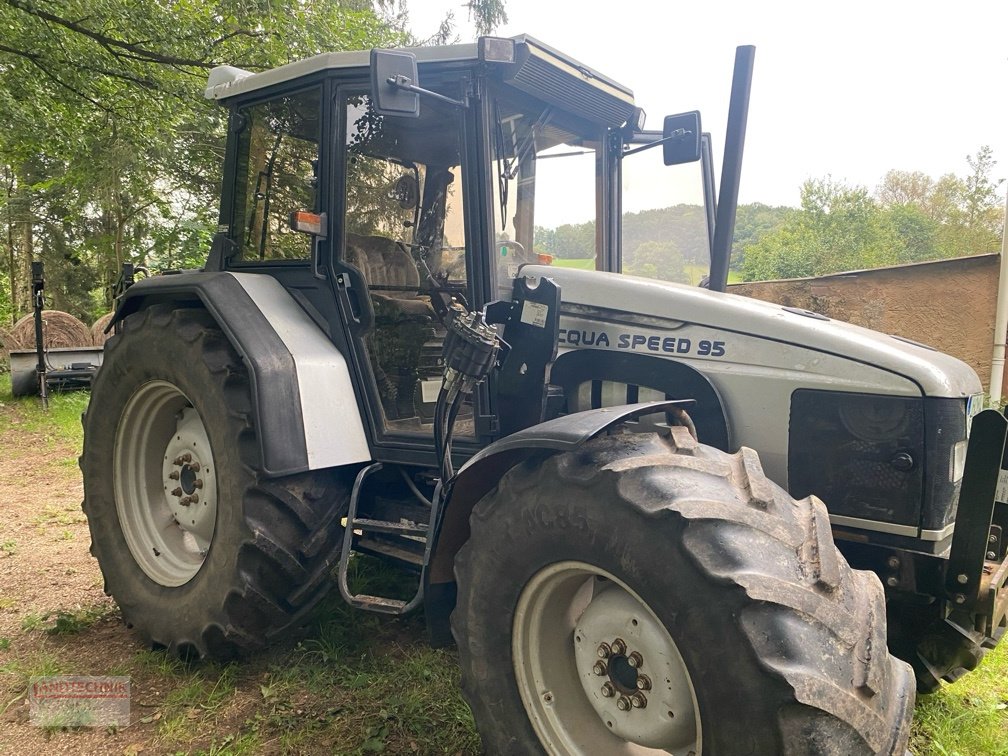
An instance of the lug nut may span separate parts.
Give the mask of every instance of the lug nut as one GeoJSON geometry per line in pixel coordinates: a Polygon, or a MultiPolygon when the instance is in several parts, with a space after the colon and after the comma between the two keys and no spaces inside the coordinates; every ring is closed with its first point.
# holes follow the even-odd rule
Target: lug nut
{"type": "Polygon", "coordinates": [[[641,674],[637,677],[636,686],[639,690],[643,691],[647,691],[651,690],[651,683],[650,679],[647,675],[641,674]]]}
{"type": "Polygon", "coordinates": [[[888,566],[893,569],[896,569],[900,567],[900,561],[898,557],[894,556],[890,556],[887,562],[888,566]]]}
{"type": "Polygon", "coordinates": [[[183,506],[189,506],[191,502],[191,497],[189,496],[184,496],[180,499],[179,503],[183,506]]]}
{"type": "Polygon", "coordinates": [[[898,578],[894,576],[891,576],[886,579],[886,584],[890,587],[894,587],[898,586],[899,582],[898,578]]]}
{"type": "Polygon", "coordinates": [[[955,603],[960,605],[965,603],[966,599],[965,595],[961,594],[955,594],[954,599],[955,603]]]}
{"type": "Polygon", "coordinates": [[[986,557],[988,560],[992,560],[996,559],[996,554],[994,551],[991,551],[987,552],[986,557]]]}
{"type": "Polygon", "coordinates": [[[631,694],[630,699],[631,703],[634,708],[645,708],[647,705],[647,700],[643,693],[638,692],[631,694]]]}
{"type": "Polygon", "coordinates": [[[188,498],[190,499],[190,503],[194,504],[199,503],[199,498],[198,494],[194,493],[188,498]]]}
{"type": "Polygon", "coordinates": [[[193,462],[189,465],[190,469],[194,472],[199,472],[201,468],[201,466],[199,462],[193,462]]]}
{"type": "Polygon", "coordinates": [[[992,533],[989,537],[988,542],[992,544],[996,543],[997,541],[997,536],[993,534],[992,533]]]}
{"type": "Polygon", "coordinates": [[[169,473],[169,478],[172,480],[179,480],[180,476],[178,471],[173,471],[169,473]]]}
{"type": "Polygon", "coordinates": [[[607,667],[605,663],[601,661],[596,662],[593,668],[594,673],[598,676],[604,676],[607,672],[607,667]]]}
{"type": "Polygon", "coordinates": [[[624,641],[620,638],[616,638],[612,645],[612,653],[617,655],[621,655],[625,654],[626,650],[626,645],[624,641]]]}
{"type": "Polygon", "coordinates": [[[199,489],[203,488],[203,483],[202,479],[196,479],[194,482],[194,488],[199,489]]]}
{"type": "Polygon", "coordinates": [[[597,651],[599,658],[603,659],[607,659],[612,654],[612,650],[608,643],[602,642],[598,647],[597,651]]]}
{"type": "Polygon", "coordinates": [[[627,660],[629,666],[636,669],[643,665],[643,659],[640,653],[634,651],[628,655],[627,660]]]}
{"type": "Polygon", "coordinates": [[[630,699],[626,696],[620,696],[617,702],[617,706],[619,710],[624,711],[629,711],[632,706],[630,699]]]}
{"type": "Polygon", "coordinates": [[[956,579],[959,584],[965,585],[968,581],[968,576],[965,574],[959,574],[956,579]]]}
{"type": "Polygon", "coordinates": [[[183,491],[181,487],[177,487],[170,493],[174,496],[178,497],[182,496],[183,492],[183,491]]]}
{"type": "Polygon", "coordinates": [[[603,684],[601,690],[603,697],[613,697],[615,693],[615,689],[611,682],[607,682],[603,684]]]}

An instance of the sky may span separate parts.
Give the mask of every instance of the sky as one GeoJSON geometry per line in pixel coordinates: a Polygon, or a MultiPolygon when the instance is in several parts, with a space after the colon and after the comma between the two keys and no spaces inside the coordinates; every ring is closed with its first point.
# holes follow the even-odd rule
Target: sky
{"type": "MultiPolygon", "coordinates": [[[[798,206],[800,186],[806,179],[827,177],[874,190],[888,169],[919,170],[933,176],[968,173],[967,157],[986,144],[994,150],[994,178],[1008,178],[1008,0],[942,2],[889,0],[830,2],[708,0],[691,2],[641,0],[605,10],[601,3],[536,0],[504,0],[509,22],[494,32],[500,36],[528,33],[630,88],[648,115],[647,128],[660,129],[664,114],[700,109],[705,131],[711,132],[719,180],[735,47],[746,43],[757,46],[739,201],[798,206]]],[[[408,4],[412,29],[420,37],[432,35],[446,12],[453,12],[461,42],[475,39],[461,0],[413,0],[408,4]]]]}

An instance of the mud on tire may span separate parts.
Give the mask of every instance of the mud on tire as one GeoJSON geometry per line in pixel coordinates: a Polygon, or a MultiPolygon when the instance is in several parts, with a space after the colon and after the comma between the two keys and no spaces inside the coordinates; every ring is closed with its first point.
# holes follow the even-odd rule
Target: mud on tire
{"type": "Polygon", "coordinates": [[[98,560],[105,579],[105,590],[118,602],[125,620],[150,644],[184,656],[227,658],[264,647],[273,637],[300,619],[330,587],[329,573],[342,537],[341,519],[348,495],[346,481],[331,472],[304,473],[277,479],[260,479],[260,447],[254,431],[248,376],[237,354],[206,311],[157,305],[126,318],[121,333],[109,339],[84,420],[84,503],[92,540],[91,552],[98,560]],[[145,526],[121,522],[123,516],[170,524],[158,477],[168,437],[147,440],[150,451],[138,467],[150,470],[134,480],[114,463],[127,438],[173,434],[163,428],[129,428],[130,420],[143,414],[129,411],[131,397],[159,386],[178,406],[179,417],[199,417],[214,461],[215,518],[206,528],[213,534],[202,558],[183,553],[190,566],[159,571],[157,543],[144,545],[145,526]],[[123,476],[135,490],[146,488],[148,494],[123,501],[123,476]],[[139,556],[131,552],[127,531],[139,556]]]}
{"type": "MultiPolygon", "coordinates": [[[[875,574],[852,570],[833,545],[826,508],[816,498],[795,501],[765,477],[754,452],[745,448],[733,456],[695,443],[681,428],[669,435],[621,433],[592,440],[575,452],[526,461],[506,474],[495,490],[476,505],[471,518],[471,537],[455,561],[459,600],[451,621],[460,652],[464,690],[488,754],[660,752],[717,754],[904,754],[915,693],[911,668],[887,653],[883,590],[875,574]],[[600,676],[579,666],[577,649],[593,602],[612,594],[613,588],[596,589],[598,584],[617,583],[623,605],[639,607],[625,618],[625,632],[649,611],[681,658],[683,679],[692,696],[680,696],[681,711],[656,705],[624,713],[629,730],[609,715],[607,700],[586,692],[609,678],[630,697],[634,676],[613,679],[613,664],[600,676]],[[588,566],[595,582],[563,611],[550,608],[548,591],[538,604],[556,626],[529,633],[530,592],[567,564],[588,566]],[[515,660],[548,655],[538,666],[515,660]],[[693,718],[676,731],[672,716],[693,718]],[[653,723],[658,734],[634,739],[653,723]],[[633,715],[652,717],[635,730],[633,715]]],[[[636,672],[649,668],[645,657],[636,672]]]]}

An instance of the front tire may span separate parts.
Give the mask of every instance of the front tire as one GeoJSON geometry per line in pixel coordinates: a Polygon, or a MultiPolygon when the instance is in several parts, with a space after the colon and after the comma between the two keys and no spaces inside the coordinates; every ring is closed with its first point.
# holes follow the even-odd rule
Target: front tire
{"type": "Polygon", "coordinates": [[[679,427],[668,436],[626,433],[590,440],[576,452],[532,459],[507,472],[496,489],[475,506],[471,519],[471,537],[457,557],[458,605],[451,621],[460,652],[464,689],[488,753],[527,754],[668,753],[683,754],[904,754],[914,698],[912,671],[886,651],[884,594],[875,574],[851,570],[833,544],[825,507],[813,498],[796,503],[763,475],[756,455],[746,448],[733,456],[698,444],[679,427]]]}
{"type": "Polygon", "coordinates": [[[118,602],[124,619],[150,644],[183,656],[227,658],[258,649],[301,618],[324,594],[331,584],[328,573],[342,537],[341,519],[347,500],[347,483],[331,470],[267,480],[260,478],[260,450],[252,421],[251,394],[246,370],[229,342],[206,311],[157,305],[126,318],[120,334],[109,339],[84,420],[84,510],[88,518],[93,549],[105,579],[105,590],[118,602]]]}

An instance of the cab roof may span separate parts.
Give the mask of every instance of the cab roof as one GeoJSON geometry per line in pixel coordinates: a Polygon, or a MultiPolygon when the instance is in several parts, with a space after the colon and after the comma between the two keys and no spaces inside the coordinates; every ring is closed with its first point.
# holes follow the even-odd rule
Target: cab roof
{"type": "MultiPolygon", "coordinates": [[[[503,80],[512,86],[552,103],[571,108],[575,112],[587,112],[597,121],[610,126],[618,126],[628,121],[635,110],[633,94],[630,89],[529,36],[523,34],[510,38],[514,43],[514,58],[510,61],[486,59],[487,64],[499,68],[503,80]]],[[[220,66],[211,70],[205,91],[206,98],[222,101],[320,72],[368,68],[370,64],[370,49],[321,54],[256,74],[233,66],[220,66]]],[[[479,42],[456,45],[404,48],[415,55],[419,64],[479,62],[481,58],[479,42]]]]}

